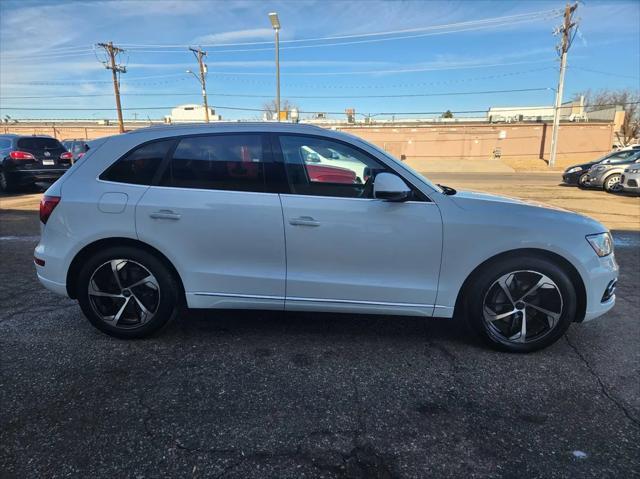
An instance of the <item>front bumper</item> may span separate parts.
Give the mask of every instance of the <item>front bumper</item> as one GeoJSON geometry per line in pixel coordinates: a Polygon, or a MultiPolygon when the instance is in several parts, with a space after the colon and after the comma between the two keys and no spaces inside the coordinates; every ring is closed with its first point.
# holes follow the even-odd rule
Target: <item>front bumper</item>
{"type": "Polygon", "coordinates": [[[582,170],[577,172],[571,173],[564,173],[562,177],[562,180],[565,184],[574,185],[578,184],[578,181],[580,177],[584,174],[584,170],[582,170]]]}
{"type": "Polygon", "coordinates": [[[612,282],[617,282],[619,268],[615,259],[614,252],[606,257],[598,258],[588,270],[588,276],[585,280],[585,284],[587,296],[587,306],[583,322],[589,321],[603,315],[613,308],[616,299],[614,291],[610,290],[612,282]]]}

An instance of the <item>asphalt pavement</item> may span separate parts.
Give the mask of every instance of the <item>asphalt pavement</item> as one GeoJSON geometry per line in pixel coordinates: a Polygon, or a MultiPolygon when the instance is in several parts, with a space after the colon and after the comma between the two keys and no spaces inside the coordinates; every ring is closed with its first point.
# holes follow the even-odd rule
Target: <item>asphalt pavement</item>
{"type": "Polygon", "coordinates": [[[454,321],[413,318],[299,313],[210,311],[185,313],[155,338],[126,342],[103,335],[88,324],[75,302],[46,291],[36,280],[32,257],[39,233],[36,194],[0,198],[0,477],[166,477],[289,478],[312,477],[365,478],[484,477],[504,478],[640,477],[640,295],[640,217],[640,199],[562,188],[550,175],[536,177],[539,185],[520,187],[520,180],[506,175],[495,177],[433,174],[438,182],[523,196],[546,197],[556,203],[563,194],[570,209],[594,209],[612,222],[621,272],[616,307],[602,319],[571,327],[563,339],[544,351],[528,355],[511,355],[488,350],[454,321]]]}

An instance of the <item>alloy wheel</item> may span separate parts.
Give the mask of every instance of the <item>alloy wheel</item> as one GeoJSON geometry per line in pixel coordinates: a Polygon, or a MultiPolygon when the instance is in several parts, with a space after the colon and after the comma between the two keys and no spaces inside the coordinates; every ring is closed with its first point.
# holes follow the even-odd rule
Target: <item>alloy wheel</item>
{"type": "Polygon", "coordinates": [[[514,343],[529,343],[540,339],[550,333],[558,323],[563,311],[563,300],[558,286],[551,278],[539,272],[527,270],[521,270],[504,274],[489,287],[483,301],[483,312],[484,320],[490,334],[499,340],[514,343]]]}
{"type": "Polygon", "coordinates": [[[621,189],[620,179],[621,179],[620,175],[614,175],[607,179],[606,188],[607,190],[612,191],[617,191],[621,189]]]}
{"type": "Polygon", "coordinates": [[[95,313],[106,323],[117,328],[128,329],[140,327],[152,319],[157,311],[160,301],[160,287],[154,275],[145,267],[139,263],[128,259],[114,259],[100,265],[91,276],[88,289],[89,301],[95,313]]]}
{"type": "Polygon", "coordinates": [[[6,191],[8,186],[7,179],[5,173],[2,171],[0,171],[0,189],[4,191],[6,191]]]}

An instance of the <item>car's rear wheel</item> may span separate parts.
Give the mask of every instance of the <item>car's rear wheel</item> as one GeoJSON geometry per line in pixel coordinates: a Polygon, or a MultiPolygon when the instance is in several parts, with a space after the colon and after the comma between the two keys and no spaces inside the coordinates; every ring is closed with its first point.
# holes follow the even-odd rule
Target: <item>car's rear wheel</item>
{"type": "Polygon", "coordinates": [[[162,261],[152,254],[144,250],[126,246],[110,248],[97,254],[89,259],[82,268],[79,275],[77,297],[84,314],[95,327],[110,335],[121,338],[140,338],[149,336],[161,328],[178,312],[178,293],[180,289],[172,272],[162,261]]]}
{"type": "Polygon", "coordinates": [[[466,308],[468,321],[474,330],[493,347],[500,350],[512,352],[531,352],[547,347],[561,337],[575,318],[576,310],[576,289],[567,273],[553,262],[543,257],[531,256],[504,259],[490,264],[476,275],[468,288],[466,308]]]}
{"type": "Polygon", "coordinates": [[[6,192],[10,192],[15,191],[15,186],[8,175],[2,170],[0,170],[0,191],[6,192]]]}
{"type": "Polygon", "coordinates": [[[620,184],[621,174],[613,174],[604,179],[603,185],[604,190],[608,192],[617,192],[622,189],[622,185],[620,184]]]}

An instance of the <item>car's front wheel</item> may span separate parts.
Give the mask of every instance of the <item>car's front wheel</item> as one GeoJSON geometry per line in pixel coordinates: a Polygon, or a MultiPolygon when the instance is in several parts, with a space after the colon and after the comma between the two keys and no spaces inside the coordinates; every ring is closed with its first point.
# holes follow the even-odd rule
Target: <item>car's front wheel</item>
{"type": "Polygon", "coordinates": [[[487,342],[493,347],[507,352],[531,352],[547,347],[561,337],[574,319],[576,314],[576,291],[571,279],[565,271],[553,262],[543,257],[533,256],[507,258],[491,263],[476,275],[467,290],[466,315],[472,328],[487,342]]]}
{"type": "Polygon", "coordinates": [[[178,297],[180,289],[172,271],[156,256],[144,250],[127,246],[109,248],[98,253],[86,261],[79,274],[77,297],[84,314],[95,327],[110,335],[121,338],[140,338],[149,336],[164,326],[178,311],[178,297]]]}
{"type": "Polygon", "coordinates": [[[579,187],[584,188],[586,187],[586,183],[588,178],[588,173],[583,173],[579,178],[577,183],[579,187]]]}
{"type": "Polygon", "coordinates": [[[621,174],[612,174],[605,179],[603,185],[605,191],[610,192],[617,192],[621,190],[622,186],[620,183],[621,178],[621,174]]]}

